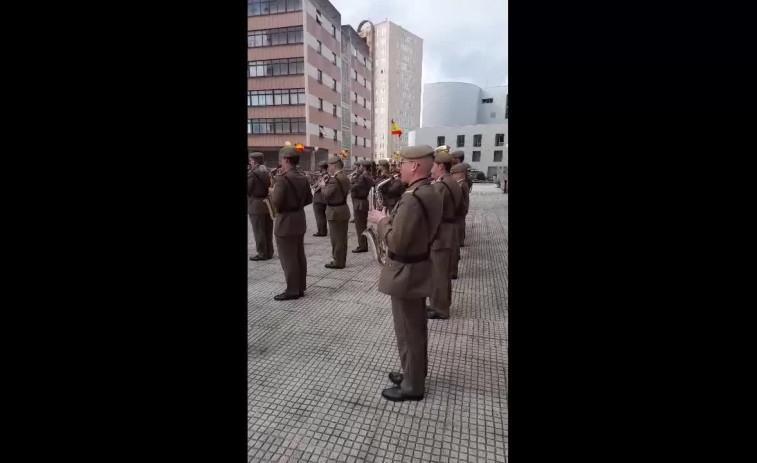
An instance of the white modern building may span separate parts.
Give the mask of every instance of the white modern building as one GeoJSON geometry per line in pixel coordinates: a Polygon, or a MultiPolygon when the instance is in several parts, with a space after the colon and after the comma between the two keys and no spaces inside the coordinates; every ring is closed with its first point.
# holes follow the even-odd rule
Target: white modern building
{"type": "Polygon", "coordinates": [[[390,21],[384,21],[375,25],[375,47],[371,42],[370,28],[361,29],[361,35],[367,39],[373,53],[375,62],[375,108],[374,115],[375,127],[373,144],[375,159],[384,159],[391,158],[394,152],[402,147],[409,145],[409,132],[421,125],[421,101],[422,77],[423,40],[400,26],[390,21]],[[391,123],[392,119],[402,130],[404,134],[400,137],[391,134],[391,123]]]}
{"type": "Polygon", "coordinates": [[[423,115],[421,127],[409,133],[409,145],[425,144],[434,147],[447,144],[454,150],[464,150],[465,160],[474,169],[482,172],[489,178],[507,173],[509,136],[508,131],[508,86],[481,88],[473,84],[454,82],[425,84],[423,100],[423,115]]]}

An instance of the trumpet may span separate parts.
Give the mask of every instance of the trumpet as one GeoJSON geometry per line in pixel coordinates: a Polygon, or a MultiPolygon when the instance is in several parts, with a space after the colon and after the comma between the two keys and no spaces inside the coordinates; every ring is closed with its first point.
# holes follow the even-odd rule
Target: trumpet
{"type": "Polygon", "coordinates": [[[313,190],[313,194],[319,193],[322,189],[321,182],[328,183],[330,177],[331,176],[327,173],[316,178],[315,182],[311,183],[311,187],[313,190]]]}

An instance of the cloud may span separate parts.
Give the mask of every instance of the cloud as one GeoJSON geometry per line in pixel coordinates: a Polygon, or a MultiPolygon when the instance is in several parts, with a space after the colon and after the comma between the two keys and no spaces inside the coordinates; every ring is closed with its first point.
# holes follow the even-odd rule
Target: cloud
{"type": "Polygon", "coordinates": [[[468,82],[481,86],[504,84],[507,80],[508,66],[508,0],[383,0],[366,1],[344,0],[330,0],[342,15],[342,23],[355,27],[366,18],[376,23],[388,19],[423,39],[423,83],[446,81],[459,81],[468,82]]]}

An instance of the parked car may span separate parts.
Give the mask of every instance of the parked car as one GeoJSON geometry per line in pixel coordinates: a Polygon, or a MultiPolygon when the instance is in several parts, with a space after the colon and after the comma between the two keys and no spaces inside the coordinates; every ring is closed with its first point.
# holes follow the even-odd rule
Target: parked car
{"type": "Polygon", "coordinates": [[[477,183],[483,182],[487,181],[486,175],[482,172],[474,169],[472,169],[470,174],[472,182],[477,183]]]}

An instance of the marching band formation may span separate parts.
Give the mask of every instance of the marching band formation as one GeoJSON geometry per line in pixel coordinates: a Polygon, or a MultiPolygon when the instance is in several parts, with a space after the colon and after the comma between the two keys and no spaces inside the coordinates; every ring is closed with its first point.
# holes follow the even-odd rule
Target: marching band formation
{"type": "Polygon", "coordinates": [[[286,290],[273,298],[277,300],[297,299],[305,296],[307,267],[304,249],[306,224],[304,208],[312,203],[317,225],[316,237],[331,236],[332,260],[324,266],[331,269],[344,269],[346,265],[349,223],[353,213],[358,244],[353,253],[371,252],[382,268],[377,290],[390,296],[402,372],[390,372],[388,378],[396,386],[383,390],[382,395],[390,401],[423,400],[427,370],[427,319],[449,319],[451,315],[451,280],[457,279],[459,274],[460,248],[464,247],[466,218],[471,188],[470,167],[464,160],[464,153],[444,145],[435,149],[427,145],[407,147],[397,152],[399,163],[380,160],[377,165],[372,161],[360,161],[358,168],[348,175],[343,170],[343,158],[335,154],[318,164],[319,173],[307,174],[299,168],[300,150],[288,144],[279,151],[279,167],[272,172],[263,166],[263,153],[251,153],[247,187],[248,212],[256,243],[256,254],[249,257],[251,261],[270,260],[273,256],[273,235],[286,281],[286,290]],[[347,203],[348,196],[352,198],[352,213],[347,203]]]}

